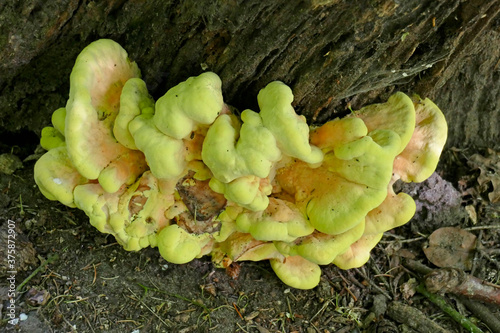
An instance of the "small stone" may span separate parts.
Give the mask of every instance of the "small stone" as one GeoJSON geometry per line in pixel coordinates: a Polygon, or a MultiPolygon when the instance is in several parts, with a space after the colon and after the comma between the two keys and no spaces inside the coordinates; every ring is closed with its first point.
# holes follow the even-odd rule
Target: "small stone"
{"type": "Polygon", "coordinates": [[[15,155],[7,153],[5,153],[0,155],[0,173],[3,173],[9,175],[13,174],[15,171],[23,167],[22,160],[21,162],[20,158],[15,155]]]}

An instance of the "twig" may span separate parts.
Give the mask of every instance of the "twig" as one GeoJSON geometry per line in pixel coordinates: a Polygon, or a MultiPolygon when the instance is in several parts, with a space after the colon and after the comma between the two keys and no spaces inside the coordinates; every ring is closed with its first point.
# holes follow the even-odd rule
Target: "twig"
{"type": "Polygon", "coordinates": [[[85,314],[82,313],[82,315],[87,323],[87,324],[92,332],[93,333],[95,333],[95,331],[92,326],[89,320],[85,315],[85,314]]]}
{"type": "Polygon", "coordinates": [[[491,313],[488,307],[478,302],[469,299],[464,297],[459,297],[460,301],[477,317],[485,324],[486,324],[493,333],[500,333],[500,318],[491,313]]]}
{"type": "MultiPolygon", "coordinates": [[[[485,258],[493,264],[500,270],[500,263],[492,258],[491,258],[490,254],[496,254],[493,252],[489,252],[490,249],[485,249],[481,242],[482,230],[481,230],[478,238],[476,241],[476,250],[479,254],[481,258],[485,258]]],[[[475,264],[476,260],[474,260],[475,264]]]]}
{"type": "MultiPolygon", "coordinates": [[[[423,240],[427,238],[427,237],[422,236],[411,239],[405,239],[402,237],[400,238],[395,235],[389,234],[391,233],[384,233],[384,237],[388,236],[391,237],[396,238],[396,242],[401,243],[410,243],[423,240]]],[[[378,243],[383,244],[387,244],[395,242],[393,241],[381,241],[378,243]]]]}
{"type": "Polygon", "coordinates": [[[246,333],[248,333],[248,331],[243,328],[237,321],[236,323],[240,330],[246,333]]]}
{"type": "Polygon", "coordinates": [[[94,272],[94,277],[91,285],[94,285],[96,281],[97,275],[97,267],[99,264],[97,265],[93,264],[94,272]]]}
{"type": "Polygon", "coordinates": [[[482,333],[484,332],[475,325],[468,319],[455,310],[441,297],[435,294],[430,293],[425,287],[423,283],[422,283],[417,286],[416,291],[420,293],[426,297],[432,302],[436,305],[444,312],[447,314],[458,323],[467,330],[472,333],[482,333]]]}
{"type": "MultiPolygon", "coordinates": [[[[355,285],[361,289],[365,289],[367,287],[364,285],[356,279],[353,275],[353,274],[352,270],[347,270],[348,277],[350,282],[354,283],[355,285]]],[[[341,275],[343,274],[339,273],[338,274],[345,282],[345,278],[341,275]]]]}
{"type": "Polygon", "coordinates": [[[421,274],[425,275],[433,271],[432,270],[432,269],[418,261],[407,259],[406,261],[405,259],[404,266],[405,266],[411,270],[421,274]]]}
{"type": "MultiPolygon", "coordinates": [[[[500,321],[490,312],[488,308],[483,305],[473,301],[463,296],[459,298],[467,307],[473,313],[479,318],[495,333],[500,333],[500,321]]],[[[419,262],[414,260],[405,260],[405,266],[413,271],[417,272],[424,275],[430,275],[434,270],[419,262]]],[[[430,290],[433,290],[431,286],[430,290]]]]}
{"type": "Polygon", "coordinates": [[[404,323],[411,328],[420,332],[446,333],[450,333],[449,332],[433,321],[428,318],[424,313],[417,309],[399,302],[394,301],[388,305],[388,315],[394,320],[400,323],[404,323]]]}
{"type": "Polygon", "coordinates": [[[312,323],[314,319],[324,311],[329,305],[332,301],[332,299],[327,299],[323,304],[320,310],[309,319],[309,322],[312,323]]]}
{"type": "Polygon", "coordinates": [[[351,291],[348,287],[348,285],[347,281],[343,276],[343,275],[339,273],[339,275],[343,280],[344,283],[343,284],[344,289],[348,292],[355,302],[357,301],[357,298],[351,291]]]}
{"type": "Polygon", "coordinates": [[[137,296],[130,288],[127,288],[136,299],[137,300],[158,319],[165,325],[165,327],[169,328],[169,325],[154,311],[148,306],[138,297],[137,296]]]}
{"type": "Polygon", "coordinates": [[[233,302],[232,304],[235,310],[241,319],[244,320],[244,319],[239,310],[236,304],[236,303],[233,302]]]}
{"type": "Polygon", "coordinates": [[[355,271],[359,274],[375,289],[386,297],[387,299],[392,300],[392,298],[386,291],[381,288],[371,279],[366,276],[366,274],[362,273],[359,269],[355,269],[355,271]]]}
{"type": "Polygon", "coordinates": [[[465,228],[462,230],[470,231],[477,230],[494,229],[500,229],[500,224],[492,224],[494,225],[477,226],[465,228]]]}
{"type": "Polygon", "coordinates": [[[172,297],[178,298],[179,299],[190,303],[201,308],[208,314],[212,312],[209,308],[200,302],[186,298],[186,297],[176,294],[169,293],[165,291],[155,288],[151,288],[144,285],[140,283],[138,283],[139,286],[144,289],[145,295],[144,293],[144,297],[148,292],[150,290],[162,293],[172,297]]]}
{"type": "Polygon", "coordinates": [[[500,305],[500,288],[490,285],[485,281],[468,274],[461,270],[453,268],[444,268],[440,269],[437,269],[426,275],[424,281],[428,291],[434,293],[451,293],[482,301],[483,302],[500,305]]]}
{"type": "Polygon", "coordinates": [[[394,296],[394,293],[389,282],[387,281],[386,276],[386,275],[381,272],[379,268],[374,262],[373,260],[370,260],[369,265],[375,272],[377,274],[373,277],[378,278],[376,277],[381,278],[382,281],[386,287],[388,291],[390,291],[394,296]]]}
{"type": "Polygon", "coordinates": [[[20,213],[21,216],[24,216],[25,213],[24,212],[22,199],[22,195],[20,193],[19,197],[19,201],[20,213]]]}
{"type": "Polygon", "coordinates": [[[59,258],[57,254],[53,254],[55,255],[50,256],[36,269],[16,288],[16,292],[18,292],[35,276],[43,269],[49,264],[50,264],[59,258]]]}
{"type": "Polygon", "coordinates": [[[290,318],[293,322],[295,320],[295,316],[291,308],[290,302],[288,297],[286,297],[288,308],[290,316],[290,318]]]}
{"type": "Polygon", "coordinates": [[[472,266],[470,271],[472,276],[474,274],[477,267],[477,263],[478,263],[480,258],[478,257],[481,256],[482,258],[482,251],[479,250],[480,249],[482,248],[482,244],[483,230],[479,230],[479,232],[475,242],[474,248],[476,249],[479,251],[475,251],[473,260],[472,261],[472,266]]]}

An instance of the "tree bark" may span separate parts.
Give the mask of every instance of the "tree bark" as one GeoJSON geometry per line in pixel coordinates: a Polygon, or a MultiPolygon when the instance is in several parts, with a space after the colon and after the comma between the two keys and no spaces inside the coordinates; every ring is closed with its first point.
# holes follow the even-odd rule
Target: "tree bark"
{"type": "Polygon", "coordinates": [[[51,111],[65,104],[69,89],[69,75],[77,55],[89,43],[100,38],[111,38],[120,43],[139,66],[151,92],[157,99],[178,82],[207,70],[213,71],[221,77],[226,102],[241,109],[250,108],[258,111],[256,99],[258,91],[273,80],[280,80],[291,86],[295,96],[294,107],[312,123],[321,123],[348,112],[348,103],[354,110],[367,103],[383,101],[396,90],[431,98],[444,111],[449,123],[449,146],[463,147],[472,145],[500,148],[500,84],[500,2],[496,0],[410,0],[406,1],[380,0],[367,1],[315,0],[308,1],[210,0],[156,1],[125,0],[103,1],[70,0],[48,1],[7,0],[0,3],[0,124],[1,151],[14,144],[36,145],[41,128],[49,124],[51,111]]]}

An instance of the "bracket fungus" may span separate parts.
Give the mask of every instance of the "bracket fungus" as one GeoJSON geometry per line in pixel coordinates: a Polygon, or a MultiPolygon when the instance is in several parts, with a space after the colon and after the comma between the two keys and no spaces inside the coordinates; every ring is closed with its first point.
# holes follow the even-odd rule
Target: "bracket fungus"
{"type": "MultiPolygon", "coordinates": [[[[92,43],[83,50],[77,58],[70,76],[70,88],[69,97],[66,107],[65,132],[66,143],[71,161],[80,174],[89,179],[97,179],[103,170],[107,168],[111,162],[128,153],[129,149],[118,142],[112,133],[114,122],[120,107],[120,98],[123,86],[129,79],[140,76],[140,72],[136,64],[130,61],[125,50],[118,44],[110,40],[103,39],[92,43]]],[[[145,171],[144,168],[138,168],[136,176],[145,171]]],[[[134,162],[141,163],[144,159],[137,158],[134,162]]],[[[112,173],[102,177],[114,176],[112,173]]],[[[116,186],[109,191],[116,190],[116,186]]]]}
{"type": "Polygon", "coordinates": [[[321,274],[320,265],[334,264],[343,269],[362,266],[369,258],[370,252],[386,231],[408,222],[415,212],[415,203],[409,195],[395,192],[392,185],[399,179],[405,182],[422,182],[435,170],[447,136],[446,120],[438,107],[428,100],[396,93],[385,103],[369,105],[341,119],[334,119],[319,127],[309,126],[303,116],[298,116],[292,106],[293,91],[281,81],[270,82],[257,96],[260,112],[245,109],[239,117],[223,101],[221,79],[211,71],[192,77],[172,88],[156,101],[151,97],[136,65],[119,44],[110,40],[99,40],[86,47],[78,57],[70,77],[70,94],[66,106],[55,111],[52,117],[52,126],[42,129],[41,146],[48,150],[35,164],[35,180],[44,197],[84,211],[98,231],[113,235],[126,250],[135,251],[148,246],[158,247],[160,254],[169,262],[181,264],[208,254],[216,266],[225,267],[238,260],[269,260],[272,268],[283,282],[295,288],[308,289],[318,285],[321,274]]]}

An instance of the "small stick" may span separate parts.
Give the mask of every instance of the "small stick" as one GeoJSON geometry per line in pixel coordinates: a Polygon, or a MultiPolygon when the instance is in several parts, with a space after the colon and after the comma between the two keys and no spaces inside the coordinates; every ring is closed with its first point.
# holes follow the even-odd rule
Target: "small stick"
{"type": "Polygon", "coordinates": [[[356,267],[355,271],[359,274],[375,289],[382,294],[388,299],[391,300],[393,299],[386,291],[379,287],[376,283],[371,280],[373,279],[368,278],[367,275],[362,272],[358,269],[356,267]]]}
{"type": "Polygon", "coordinates": [[[94,285],[96,281],[97,275],[97,267],[98,265],[93,264],[94,272],[94,277],[91,285],[94,285]]]}
{"type": "Polygon", "coordinates": [[[468,299],[464,297],[459,297],[460,301],[477,317],[482,320],[482,322],[488,326],[493,333],[500,333],[500,319],[489,310],[489,308],[481,303],[468,299]]]}
{"type": "MultiPolygon", "coordinates": [[[[168,328],[169,326],[160,316],[147,305],[129,288],[127,286],[127,288],[130,292],[135,298],[136,301],[138,301],[148,310],[155,316],[168,328]]],[[[129,297],[132,299],[135,299],[133,298],[129,297]]]]}
{"type": "Polygon", "coordinates": [[[235,310],[241,319],[244,320],[243,316],[242,315],[238,309],[236,303],[233,302],[232,304],[235,310]]]}
{"type": "Polygon", "coordinates": [[[462,315],[451,307],[444,299],[439,296],[435,294],[430,293],[425,287],[423,283],[422,283],[417,286],[416,291],[417,291],[426,297],[432,302],[436,305],[444,312],[447,314],[458,323],[467,330],[472,333],[482,333],[484,332],[475,325],[467,318],[462,315]]]}
{"type": "Polygon", "coordinates": [[[451,333],[447,330],[446,330],[436,323],[428,318],[426,315],[419,310],[413,307],[404,304],[400,302],[395,301],[388,304],[387,314],[394,320],[400,323],[404,323],[411,328],[420,332],[447,333],[451,333]]]}
{"type": "MultiPolygon", "coordinates": [[[[470,271],[472,276],[474,274],[477,267],[477,263],[480,255],[482,256],[482,251],[475,251],[474,256],[472,263],[472,267],[470,271]]],[[[478,249],[482,248],[482,243],[483,230],[480,230],[476,239],[475,244],[475,248],[478,249]]]]}
{"type": "Polygon", "coordinates": [[[57,254],[50,256],[36,269],[16,288],[16,292],[19,292],[22,288],[26,284],[40,271],[45,268],[48,264],[50,264],[59,258],[57,254]]]}
{"type": "Polygon", "coordinates": [[[348,292],[355,302],[357,301],[357,297],[352,293],[348,287],[348,283],[346,282],[348,282],[343,275],[339,273],[339,276],[343,279],[344,283],[343,285],[344,289],[348,292]]]}
{"type": "Polygon", "coordinates": [[[429,273],[432,272],[432,269],[420,262],[415,260],[410,259],[406,259],[408,260],[405,260],[404,265],[405,266],[413,271],[424,275],[429,273]]]}
{"type": "Polygon", "coordinates": [[[488,303],[500,305],[500,288],[490,284],[485,281],[475,277],[455,268],[444,268],[440,269],[437,269],[426,275],[424,280],[427,291],[434,293],[451,293],[488,303]]]}

